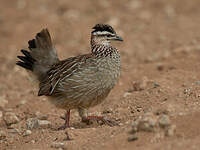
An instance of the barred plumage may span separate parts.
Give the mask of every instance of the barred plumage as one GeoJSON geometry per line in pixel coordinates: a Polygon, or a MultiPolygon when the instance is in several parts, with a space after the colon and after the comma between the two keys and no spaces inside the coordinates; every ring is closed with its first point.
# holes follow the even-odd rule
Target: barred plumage
{"type": "Polygon", "coordinates": [[[97,24],[91,34],[91,53],[74,57],[71,57],[65,60],[60,61],[57,56],[56,51],[52,43],[50,35],[47,29],[42,30],[41,32],[37,34],[35,39],[29,41],[29,47],[30,51],[21,50],[25,56],[17,56],[22,61],[18,61],[16,64],[26,69],[33,71],[33,74],[37,77],[40,82],[38,96],[42,96],[43,95],[48,96],[50,101],[58,107],[62,108],[67,110],[66,125],[69,126],[69,113],[70,109],[78,109],[80,115],[82,119],[87,118],[86,110],[90,107],[94,106],[102,102],[108,95],[110,91],[116,83],[120,74],[120,56],[116,48],[112,47],[110,44],[110,40],[117,40],[121,41],[123,40],[119,37],[111,26],[103,24],[97,24]]]}

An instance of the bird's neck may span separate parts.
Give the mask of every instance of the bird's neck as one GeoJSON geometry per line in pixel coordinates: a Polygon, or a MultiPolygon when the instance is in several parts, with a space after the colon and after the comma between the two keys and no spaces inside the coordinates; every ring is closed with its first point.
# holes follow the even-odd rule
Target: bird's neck
{"type": "Polygon", "coordinates": [[[95,38],[96,37],[91,37],[91,51],[94,55],[99,56],[110,56],[114,53],[112,52],[117,52],[117,49],[111,46],[109,41],[107,41],[95,38]]]}
{"type": "Polygon", "coordinates": [[[106,56],[104,57],[108,56],[112,56],[113,52],[117,52],[117,49],[113,47],[109,44],[95,44],[91,45],[91,50],[92,54],[96,55],[97,57],[101,57],[106,56]]]}

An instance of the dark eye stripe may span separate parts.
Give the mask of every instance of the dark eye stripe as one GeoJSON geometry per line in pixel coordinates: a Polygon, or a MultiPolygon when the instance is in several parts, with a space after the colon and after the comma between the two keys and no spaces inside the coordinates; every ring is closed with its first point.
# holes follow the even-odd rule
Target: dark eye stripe
{"type": "Polygon", "coordinates": [[[112,37],[113,36],[109,34],[105,35],[108,37],[112,37]]]}

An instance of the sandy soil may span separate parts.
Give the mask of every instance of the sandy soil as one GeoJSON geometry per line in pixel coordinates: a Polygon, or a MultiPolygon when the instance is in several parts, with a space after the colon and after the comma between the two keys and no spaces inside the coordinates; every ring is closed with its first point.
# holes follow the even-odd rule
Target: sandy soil
{"type": "Polygon", "coordinates": [[[200,130],[199,126],[200,122],[200,50],[200,8],[200,1],[196,0],[175,0],[171,1],[163,0],[125,0],[121,1],[117,0],[108,1],[104,0],[98,1],[88,0],[80,1],[58,0],[46,0],[42,1],[36,0],[32,1],[20,0],[11,1],[5,0],[1,0],[0,11],[0,103],[0,149],[5,150],[17,149],[18,150],[28,149],[33,150],[56,149],[53,143],[58,142],[65,144],[59,149],[82,150],[129,150],[133,149],[138,150],[200,150],[200,130]],[[16,56],[20,53],[20,49],[27,47],[27,41],[33,38],[35,34],[43,28],[48,27],[51,33],[60,58],[65,58],[79,54],[87,53],[90,49],[89,41],[91,29],[96,23],[110,23],[124,39],[124,43],[114,44],[120,50],[122,61],[122,73],[118,84],[112,91],[105,102],[100,105],[90,109],[90,112],[94,114],[101,114],[108,117],[116,118],[120,125],[112,127],[95,123],[91,125],[86,125],[80,122],[77,112],[74,110],[71,115],[71,128],[67,130],[72,140],[66,141],[65,131],[56,131],[51,128],[63,125],[63,120],[59,117],[65,113],[51,105],[45,97],[37,97],[37,90],[28,79],[28,73],[15,65],[16,60],[16,56]],[[162,131],[148,132],[142,131],[137,133],[137,140],[133,141],[128,141],[129,133],[132,127],[134,120],[148,112],[156,114],[166,112],[176,129],[171,136],[162,136],[162,131]],[[37,114],[44,115],[51,123],[51,127],[33,129],[31,135],[25,135],[27,119],[37,117],[37,114]],[[3,118],[6,112],[13,112],[18,118],[17,123],[7,126],[3,118]],[[139,90],[134,90],[134,83],[140,83],[135,86],[143,87],[139,90]]]}

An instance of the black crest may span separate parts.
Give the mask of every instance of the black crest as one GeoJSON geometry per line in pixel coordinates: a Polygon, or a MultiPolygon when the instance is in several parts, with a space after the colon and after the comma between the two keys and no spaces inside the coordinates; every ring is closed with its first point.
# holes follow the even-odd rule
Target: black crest
{"type": "Polygon", "coordinates": [[[97,24],[91,29],[95,29],[91,32],[93,33],[99,31],[105,31],[112,32],[110,33],[116,34],[116,33],[112,27],[110,25],[106,24],[97,24]]]}

